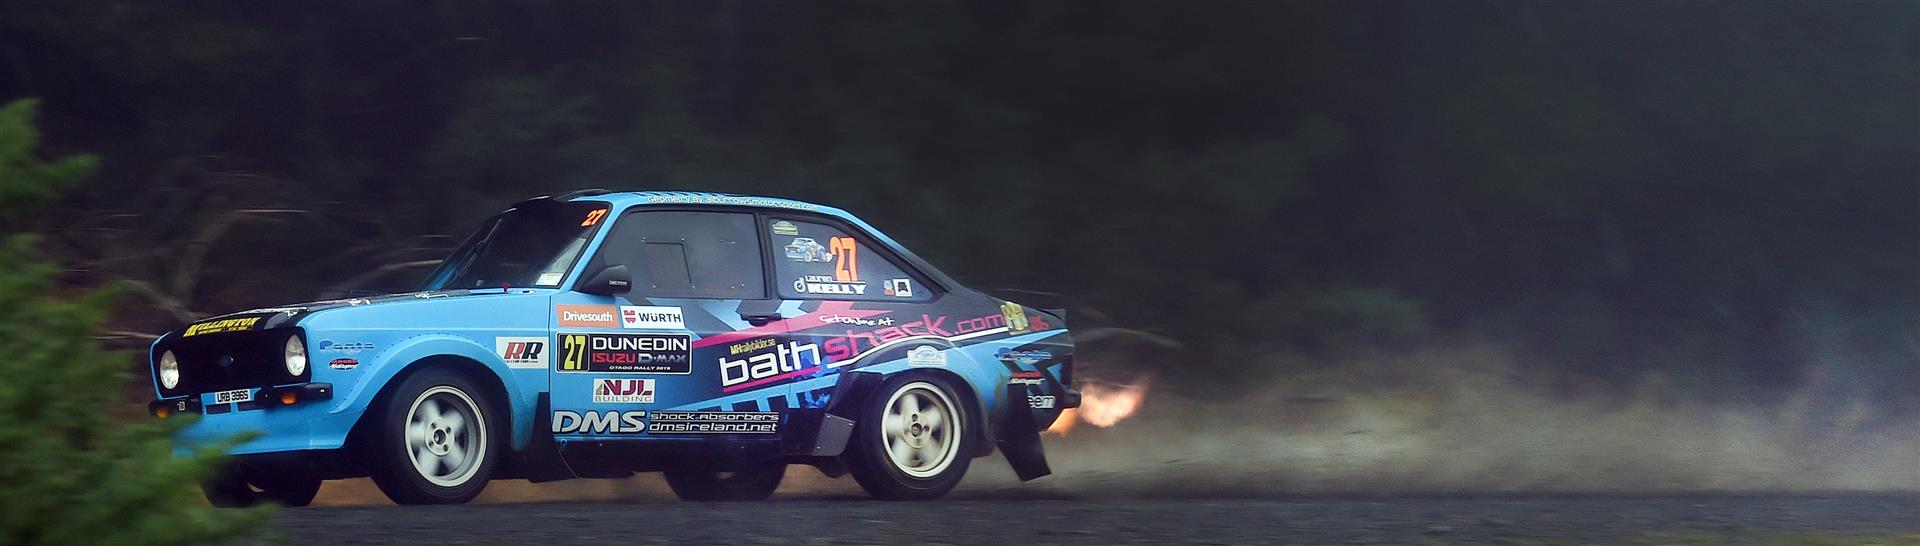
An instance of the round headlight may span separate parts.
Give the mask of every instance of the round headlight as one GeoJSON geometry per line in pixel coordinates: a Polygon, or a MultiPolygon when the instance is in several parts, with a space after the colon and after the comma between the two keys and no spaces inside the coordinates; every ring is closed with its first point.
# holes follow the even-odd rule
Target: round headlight
{"type": "Polygon", "coordinates": [[[298,335],[289,337],[285,345],[285,367],[289,374],[296,376],[301,375],[307,369],[307,355],[305,346],[298,335]]]}
{"type": "Polygon", "coordinates": [[[177,357],[172,351],[166,351],[161,355],[158,366],[158,372],[160,383],[164,389],[173,389],[179,385],[180,373],[177,357]]]}

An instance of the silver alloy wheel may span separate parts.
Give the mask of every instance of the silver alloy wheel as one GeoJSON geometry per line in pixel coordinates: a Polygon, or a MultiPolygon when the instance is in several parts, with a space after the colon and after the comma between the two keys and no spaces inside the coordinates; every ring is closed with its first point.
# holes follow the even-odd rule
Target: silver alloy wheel
{"type": "Polygon", "coordinates": [[[912,382],[895,391],[888,401],[882,421],[882,443],[894,466],[906,475],[918,478],[929,478],[940,474],[955,460],[959,445],[958,436],[961,432],[961,425],[955,405],[941,387],[925,382],[912,382]]]}
{"type": "Polygon", "coordinates": [[[473,399],[457,388],[441,385],[428,389],[416,398],[409,411],[406,433],[408,455],[419,475],[435,485],[452,488],[466,483],[478,470],[487,452],[486,424],[473,399]]]}

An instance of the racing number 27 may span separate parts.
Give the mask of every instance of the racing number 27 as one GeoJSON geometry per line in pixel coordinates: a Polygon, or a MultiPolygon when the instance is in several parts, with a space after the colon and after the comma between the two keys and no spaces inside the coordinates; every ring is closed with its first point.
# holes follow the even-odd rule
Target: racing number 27
{"type": "Polygon", "coordinates": [[[858,282],[857,245],[853,237],[844,237],[836,236],[830,238],[829,249],[834,258],[835,266],[835,280],[843,282],[858,282]]]}
{"type": "Polygon", "coordinates": [[[584,358],[588,343],[586,335],[562,335],[564,353],[560,370],[579,371],[586,369],[584,358]]]}

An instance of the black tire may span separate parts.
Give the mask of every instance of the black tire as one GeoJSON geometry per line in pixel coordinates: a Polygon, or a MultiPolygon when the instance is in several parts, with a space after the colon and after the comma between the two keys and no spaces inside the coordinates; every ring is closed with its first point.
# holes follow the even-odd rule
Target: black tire
{"type": "Polygon", "coordinates": [[[291,475],[265,476],[249,479],[230,471],[220,471],[200,482],[202,490],[210,504],[224,508],[250,507],[267,502],[289,507],[299,507],[308,506],[317,494],[322,480],[314,477],[291,475]]]}
{"type": "Polygon", "coordinates": [[[725,475],[720,472],[695,468],[679,468],[666,470],[664,474],[669,486],[680,499],[688,501],[716,502],[739,501],[760,501],[769,498],[781,482],[787,467],[785,463],[762,463],[725,475]]]}
{"type": "Polygon", "coordinates": [[[472,500],[485,488],[500,457],[504,413],[495,409],[501,406],[487,398],[475,380],[452,369],[435,367],[420,370],[401,381],[370,416],[367,451],[369,473],[380,490],[397,504],[456,504],[472,500]]]}
{"type": "MultiPolygon", "coordinates": [[[[971,396],[940,377],[922,374],[904,374],[892,377],[863,402],[855,430],[843,456],[847,468],[861,486],[874,497],[887,500],[924,500],[938,498],[956,487],[968,469],[974,452],[972,426],[976,426],[960,396],[971,396]],[[914,432],[912,425],[926,423],[904,420],[901,435],[889,438],[886,421],[891,406],[899,406],[907,395],[937,399],[945,405],[941,426],[914,432]],[[909,452],[905,463],[896,463],[892,451],[906,442],[909,452]],[[939,448],[926,447],[937,437],[946,438],[939,448]],[[916,434],[920,434],[919,444],[907,443],[916,434]]],[[[896,413],[906,408],[894,407],[896,413]]]]}

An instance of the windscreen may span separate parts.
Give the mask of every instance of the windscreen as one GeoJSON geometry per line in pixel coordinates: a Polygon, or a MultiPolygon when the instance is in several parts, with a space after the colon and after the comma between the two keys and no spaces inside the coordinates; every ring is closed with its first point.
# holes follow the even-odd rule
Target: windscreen
{"type": "Polygon", "coordinates": [[[597,202],[560,203],[548,201],[535,201],[517,207],[487,221],[426,280],[422,290],[490,288],[508,286],[558,287],[607,214],[607,204],[597,202]]]}

